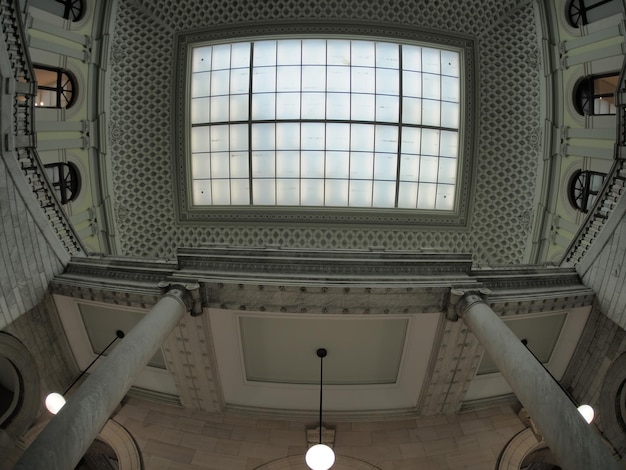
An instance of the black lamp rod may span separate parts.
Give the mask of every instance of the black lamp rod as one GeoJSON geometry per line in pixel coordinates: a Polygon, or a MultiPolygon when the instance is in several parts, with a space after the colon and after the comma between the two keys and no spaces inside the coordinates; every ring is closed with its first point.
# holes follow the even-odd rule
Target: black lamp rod
{"type": "Polygon", "coordinates": [[[64,396],[85,374],[102,355],[112,346],[117,339],[121,339],[125,336],[123,331],[117,329],[115,338],[99,353],[96,357],[79,375],[65,390],[62,395],[64,396]]]}
{"type": "Polygon", "coordinates": [[[322,414],[323,392],[323,359],[327,354],[327,350],[323,348],[319,348],[317,351],[317,355],[320,359],[320,393],[319,416],[319,443],[322,444],[322,414]]]}
{"type": "Polygon", "coordinates": [[[531,354],[543,368],[569,399],[576,408],[578,405],[572,396],[554,376],[538,357],[534,353],[528,346],[528,339],[522,339],[521,342],[531,354]]]}

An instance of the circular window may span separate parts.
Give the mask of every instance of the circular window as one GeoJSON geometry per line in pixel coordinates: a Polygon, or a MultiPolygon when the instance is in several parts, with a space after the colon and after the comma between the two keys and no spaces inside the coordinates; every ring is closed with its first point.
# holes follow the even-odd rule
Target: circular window
{"type": "Polygon", "coordinates": [[[10,422],[18,407],[21,391],[20,377],[17,370],[12,362],[5,357],[0,357],[0,428],[5,428],[10,422]]]}

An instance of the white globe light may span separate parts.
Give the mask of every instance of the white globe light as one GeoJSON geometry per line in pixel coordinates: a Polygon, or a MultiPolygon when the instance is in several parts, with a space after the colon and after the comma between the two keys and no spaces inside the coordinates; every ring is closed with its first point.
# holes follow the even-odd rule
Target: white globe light
{"type": "Polygon", "coordinates": [[[63,407],[66,402],[65,398],[59,393],[53,392],[47,396],[45,401],[45,405],[49,412],[53,414],[57,414],[59,410],[63,407]]]}
{"type": "Polygon", "coordinates": [[[585,404],[578,407],[579,412],[583,417],[586,421],[586,422],[590,424],[593,420],[595,416],[595,414],[594,409],[589,405],[585,404]]]}
{"type": "Polygon", "coordinates": [[[327,470],[331,468],[335,461],[335,455],[332,449],[328,446],[324,444],[317,444],[309,448],[305,456],[305,460],[308,466],[312,470],[327,470]]]}

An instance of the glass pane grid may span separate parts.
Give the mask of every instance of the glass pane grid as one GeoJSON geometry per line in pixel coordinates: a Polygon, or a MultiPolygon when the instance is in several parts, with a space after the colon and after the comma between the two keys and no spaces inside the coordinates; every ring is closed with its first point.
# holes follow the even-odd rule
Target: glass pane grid
{"type": "Polygon", "coordinates": [[[389,207],[436,210],[453,210],[457,170],[458,132],[460,121],[460,58],[457,52],[417,46],[352,40],[305,39],[264,41],[194,48],[192,54],[191,93],[191,161],[194,205],[275,205],[389,207]]]}

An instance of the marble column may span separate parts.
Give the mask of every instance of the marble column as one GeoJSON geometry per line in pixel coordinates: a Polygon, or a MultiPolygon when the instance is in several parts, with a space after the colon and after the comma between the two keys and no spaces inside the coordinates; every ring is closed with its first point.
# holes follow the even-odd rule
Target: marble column
{"type": "Polygon", "coordinates": [[[593,426],[588,424],[578,412],[576,407],[561,388],[516,336],[485,302],[477,292],[462,293],[453,291],[451,302],[456,311],[493,359],[496,365],[528,412],[561,467],[568,470],[587,470],[591,469],[616,470],[621,468],[603,443],[593,426]]]}
{"type": "MultiPolygon", "coordinates": [[[[78,463],[140,373],[184,314],[194,307],[194,297],[188,287],[174,285],[115,348],[75,391],[65,405],[43,430],[14,466],[14,470],[64,470],[73,469],[78,463]]],[[[198,285],[190,285],[189,287],[197,291],[198,285]]]]}

